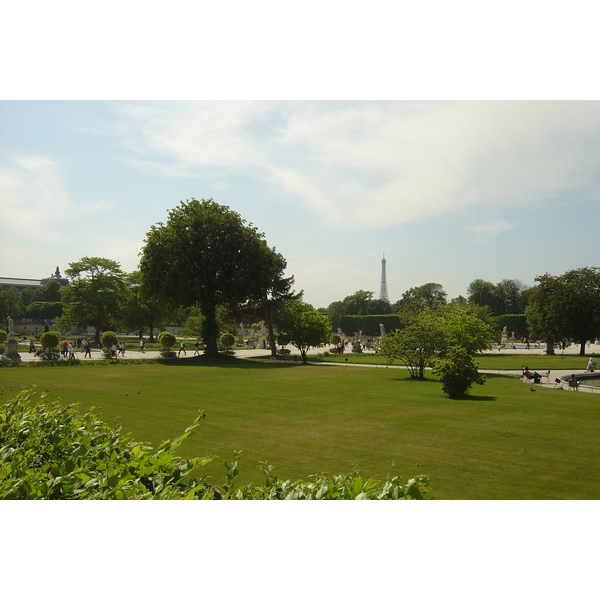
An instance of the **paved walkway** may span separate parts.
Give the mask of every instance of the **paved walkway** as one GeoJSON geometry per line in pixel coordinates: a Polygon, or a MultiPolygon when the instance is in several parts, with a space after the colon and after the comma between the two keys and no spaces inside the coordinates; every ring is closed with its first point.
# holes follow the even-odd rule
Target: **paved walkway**
{"type": "MultiPolygon", "coordinates": [[[[585,372],[585,364],[588,360],[581,356],[583,368],[578,370],[552,370],[548,378],[543,378],[541,384],[533,384],[527,381],[523,382],[533,388],[537,386],[575,391],[568,388],[566,381],[558,387],[555,383],[555,379],[560,379],[564,376],[568,377],[572,374],[580,374],[585,372]]],[[[269,349],[244,349],[238,348],[234,350],[237,358],[261,359],[265,360],[272,355],[269,349]]],[[[372,368],[394,368],[407,369],[402,365],[380,365],[354,364],[350,361],[352,355],[348,355],[349,361],[340,363],[325,362],[311,363],[316,365],[340,367],[357,366],[372,368]]],[[[523,348],[503,348],[501,354],[515,354],[524,356],[545,355],[545,348],[535,348],[531,346],[529,352],[523,348]]],[[[159,358],[161,354],[157,351],[147,351],[143,354],[135,350],[126,352],[125,358],[120,356],[118,360],[159,358]]],[[[92,358],[83,358],[83,353],[76,351],[76,357],[82,361],[99,360],[103,358],[101,351],[97,349],[92,349],[92,358]]],[[[517,377],[521,376],[521,370],[480,370],[485,374],[500,374],[513,375],[517,377]]],[[[596,362],[600,364],[600,345],[592,344],[586,347],[586,354],[597,354],[596,362]]],[[[588,386],[582,384],[577,391],[600,394],[600,387],[588,386]]],[[[557,354],[579,355],[579,346],[572,346],[563,351],[556,351],[557,354]]],[[[27,352],[20,352],[21,360],[27,362],[40,360],[27,352]]],[[[294,346],[287,346],[292,356],[300,356],[300,352],[294,346]]],[[[191,347],[184,356],[190,357],[194,355],[194,351],[191,347]]],[[[498,350],[491,350],[484,353],[490,355],[496,354],[498,350]]],[[[371,351],[366,351],[365,354],[375,354],[371,351]]],[[[317,351],[326,351],[326,347],[317,351]]]]}

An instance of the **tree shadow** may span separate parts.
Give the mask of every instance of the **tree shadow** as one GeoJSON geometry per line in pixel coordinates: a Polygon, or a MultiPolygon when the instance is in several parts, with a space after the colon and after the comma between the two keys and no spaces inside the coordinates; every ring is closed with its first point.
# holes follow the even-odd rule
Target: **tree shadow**
{"type": "Polygon", "coordinates": [[[204,355],[186,358],[166,359],[160,359],[156,360],[156,364],[166,366],[186,367],[190,368],[199,367],[250,369],[270,369],[291,368],[301,365],[301,362],[296,363],[292,362],[288,363],[254,361],[250,359],[244,359],[221,355],[214,357],[209,357],[204,355]]]}
{"type": "Polygon", "coordinates": [[[470,395],[467,394],[461,397],[449,398],[454,401],[496,401],[497,398],[492,396],[470,395]]]}

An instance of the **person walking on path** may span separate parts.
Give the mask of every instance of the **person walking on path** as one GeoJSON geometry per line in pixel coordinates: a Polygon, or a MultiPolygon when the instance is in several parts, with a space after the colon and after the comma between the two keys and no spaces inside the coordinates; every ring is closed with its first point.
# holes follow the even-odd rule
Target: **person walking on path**
{"type": "Polygon", "coordinates": [[[194,346],[195,350],[194,355],[200,355],[200,346],[198,341],[197,340],[194,346]]]}
{"type": "Polygon", "coordinates": [[[179,357],[182,351],[185,355],[187,355],[185,348],[185,346],[183,342],[180,342],[178,355],[179,357]]]}
{"type": "Polygon", "coordinates": [[[82,344],[84,348],[84,358],[87,357],[92,358],[91,352],[91,348],[90,344],[88,340],[83,340],[82,344]]]}
{"type": "Polygon", "coordinates": [[[139,352],[144,353],[145,353],[145,342],[143,338],[141,340],[140,338],[139,352]]]}

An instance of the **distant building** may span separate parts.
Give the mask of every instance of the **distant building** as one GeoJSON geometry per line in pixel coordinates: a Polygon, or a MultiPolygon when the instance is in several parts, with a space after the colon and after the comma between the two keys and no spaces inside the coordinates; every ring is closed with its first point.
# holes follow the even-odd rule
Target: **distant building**
{"type": "Polygon", "coordinates": [[[49,277],[42,279],[13,278],[7,277],[0,277],[0,285],[3,289],[10,288],[15,288],[20,291],[26,288],[33,288],[33,289],[41,287],[50,281],[57,281],[64,287],[70,282],[65,278],[62,277],[58,265],[55,272],[49,277]]]}

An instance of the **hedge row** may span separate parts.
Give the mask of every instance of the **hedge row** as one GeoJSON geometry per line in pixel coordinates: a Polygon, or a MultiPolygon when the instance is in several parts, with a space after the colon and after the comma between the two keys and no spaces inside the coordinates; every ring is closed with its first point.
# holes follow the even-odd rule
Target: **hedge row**
{"type": "Polygon", "coordinates": [[[380,336],[380,324],[384,324],[386,334],[401,327],[400,318],[396,315],[352,315],[342,317],[341,322],[341,330],[348,336],[352,336],[355,332],[362,331],[364,335],[371,336],[380,336]]]}

